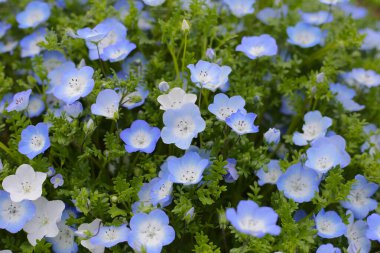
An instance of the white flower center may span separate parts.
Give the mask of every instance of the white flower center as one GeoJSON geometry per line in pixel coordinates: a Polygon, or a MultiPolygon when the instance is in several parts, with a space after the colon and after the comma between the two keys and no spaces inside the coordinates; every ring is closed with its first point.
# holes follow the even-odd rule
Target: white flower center
{"type": "Polygon", "coordinates": [[[32,190],[32,186],[30,182],[26,181],[22,182],[21,181],[21,186],[24,193],[26,193],[26,194],[31,192],[32,190]]]}
{"type": "Polygon", "coordinates": [[[305,45],[312,43],[314,40],[315,42],[315,35],[308,31],[301,31],[296,34],[294,40],[298,43],[305,45]]]}
{"type": "Polygon", "coordinates": [[[105,37],[98,43],[99,53],[102,54],[104,49],[105,48],[116,43],[117,39],[117,34],[113,31],[112,31],[108,33],[106,37],[105,37]]]}
{"type": "Polygon", "coordinates": [[[116,104],[113,104],[106,106],[105,110],[107,117],[113,118],[118,109],[115,105],[116,104]]]}
{"type": "Polygon", "coordinates": [[[208,72],[204,70],[201,70],[199,74],[199,80],[202,81],[200,82],[204,84],[209,82],[210,81],[209,78],[208,72]]]}
{"type": "Polygon", "coordinates": [[[224,107],[220,107],[218,111],[220,117],[224,120],[230,116],[232,116],[230,115],[236,112],[236,110],[227,106],[222,106],[224,107]]]}
{"type": "Polygon", "coordinates": [[[37,23],[38,23],[43,20],[43,16],[44,16],[41,10],[37,9],[33,10],[35,11],[30,12],[26,19],[26,20],[29,25],[33,25],[37,23]]]}
{"type": "Polygon", "coordinates": [[[265,174],[266,178],[266,181],[269,183],[275,184],[277,181],[281,173],[280,171],[276,170],[267,170],[269,171],[265,174]]]}
{"type": "Polygon", "coordinates": [[[329,158],[331,157],[322,156],[320,157],[318,157],[316,163],[317,161],[318,168],[327,169],[332,167],[333,163],[333,161],[329,158]]]}
{"type": "Polygon", "coordinates": [[[41,107],[41,103],[40,101],[36,99],[37,100],[33,100],[29,102],[28,109],[31,112],[37,112],[41,107]]]}
{"type": "Polygon", "coordinates": [[[104,238],[108,241],[113,241],[117,239],[118,237],[117,233],[116,233],[115,229],[109,228],[111,229],[106,230],[104,236],[104,238]]]}
{"type": "Polygon", "coordinates": [[[335,229],[334,224],[333,224],[328,220],[323,218],[319,220],[317,226],[319,231],[325,234],[330,234],[334,233],[335,229]]]}
{"type": "Polygon", "coordinates": [[[69,93],[72,95],[78,95],[82,94],[82,93],[84,89],[84,84],[82,79],[75,76],[69,80],[68,85],[69,93]]]}
{"type": "Polygon", "coordinates": [[[181,172],[180,178],[182,182],[187,183],[192,183],[196,181],[198,177],[198,174],[193,167],[189,167],[187,168],[183,168],[181,172]]]}
{"type": "Polygon", "coordinates": [[[140,230],[141,242],[142,242],[147,245],[156,245],[161,242],[163,238],[162,239],[163,235],[162,230],[159,224],[155,224],[155,222],[149,222],[140,230]]]}
{"type": "Polygon", "coordinates": [[[262,46],[257,46],[250,48],[249,53],[255,56],[256,56],[260,55],[263,51],[264,53],[265,48],[262,46]]]}
{"type": "Polygon", "coordinates": [[[315,139],[321,132],[321,125],[319,123],[313,122],[314,123],[309,123],[304,125],[302,129],[303,129],[305,138],[310,141],[311,140],[315,139]]]}
{"type": "Polygon", "coordinates": [[[264,230],[265,226],[265,224],[260,220],[254,219],[251,217],[247,217],[241,221],[241,225],[243,228],[252,232],[259,232],[264,230]]]}
{"type": "Polygon", "coordinates": [[[65,226],[61,227],[58,235],[57,238],[59,242],[64,244],[65,245],[72,245],[73,243],[74,237],[74,233],[68,226],[65,226]]]}
{"type": "Polygon", "coordinates": [[[184,119],[184,118],[178,120],[175,126],[175,132],[176,136],[181,137],[186,137],[190,135],[194,132],[195,128],[194,122],[190,119],[184,119]]]}
{"type": "Polygon", "coordinates": [[[237,121],[233,124],[234,128],[235,129],[239,132],[244,132],[248,130],[249,126],[248,122],[247,122],[244,120],[239,120],[237,121]]]}
{"type": "Polygon", "coordinates": [[[22,104],[24,102],[24,98],[23,97],[19,97],[15,99],[15,104],[18,105],[22,104]]]}
{"type": "Polygon", "coordinates": [[[158,194],[160,198],[164,198],[170,194],[170,192],[172,184],[170,181],[166,181],[165,183],[160,186],[158,194]]]}
{"type": "Polygon", "coordinates": [[[137,148],[146,148],[151,143],[151,139],[150,135],[145,132],[141,131],[137,131],[131,138],[132,145],[137,148]]]}
{"type": "Polygon", "coordinates": [[[45,138],[41,135],[33,135],[30,141],[30,145],[31,149],[36,150],[34,151],[38,151],[42,149],[45,143],[45,138]]]}

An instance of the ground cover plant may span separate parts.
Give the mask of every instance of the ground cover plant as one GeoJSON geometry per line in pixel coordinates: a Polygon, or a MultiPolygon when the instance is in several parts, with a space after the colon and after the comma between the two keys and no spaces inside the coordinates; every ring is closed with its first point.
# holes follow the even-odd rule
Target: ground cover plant
{"type": "Polygon", "coordinates": [[[87,252],[192,252],[271,253],[275,252],[362,253],[380,251],[380,209],[378,205],[380,176],[380,24],[377,20],[379,1],[317,0],[89,0],[0,1],[0,252],[51,252],[64,253],[87,252]]]}

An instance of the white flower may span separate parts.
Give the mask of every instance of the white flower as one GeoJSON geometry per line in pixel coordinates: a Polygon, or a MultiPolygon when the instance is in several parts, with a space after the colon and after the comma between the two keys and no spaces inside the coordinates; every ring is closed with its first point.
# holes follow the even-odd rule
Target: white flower
{"type": "Polygon", "coordinates": [[[36,213],[32,220],[24,226],[24,231],[29,234],[27,236],[29,242],[34,246],[36,245],[36,240],[40,240],[44,237],[54,237],[58,235],[59,229],[57,223],[61,221],[62,212],[63,212],[65,208],[65,204],[59,200],[49,201],[44,197],[40,197],[38,200],[34,201],[36,208],[36,213]]]}
{"type": "Polygon", "coordinates": [[[181,88],[175,87],[167,94],[158,96],[157,101],[161,104],[160,109],[165,110],[165,111],[169,109],[177,109],[181,108],[184,104],[190,104],[188,103],[194,104],[197,98],[198,97],[194,94],[188,94],[183,90],[181,88]]]}
{"type": "MultiPolygon", "coordinates": [[[[96,219],[90,223],[84,223],[79,226],[77,231],[76,234],[80,236],[93,235],[97,234],[99,230],[102,227],[101,222],[103,222],[99,219],[96,219]]],[[[81,245],[89,250],[90,252],[95,253],[103,253],[105,249],[105,247],[101,245],[95,245],[91,243],[89,239],[81,241],[81,245]]]]}
{"type": "Polygon", "coordinates": [[[23,200],[35,200],[42,196],[42,185],[45,180],[47,176],[46,173],[39,172],[35,172],[31,166],[27,164],[22,164],[24,165],[19,166],[16,171],[15,175],[8,176],[3,180],[2,185],[5,191],[9,192],[11,200],[15,202],[19,202],[23,200]]]}

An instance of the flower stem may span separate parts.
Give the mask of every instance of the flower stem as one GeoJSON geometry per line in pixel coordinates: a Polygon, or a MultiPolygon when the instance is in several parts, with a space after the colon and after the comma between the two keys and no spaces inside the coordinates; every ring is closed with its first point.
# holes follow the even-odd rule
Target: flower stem
{"type": "Polygon", "coordinates": [[[105,78],[106,76],[106,75],[104,67],[102,61],[100,57],[100,53],[98,45],[98,43],[94,44],[96,45],[98,55],[98,59],[101,67],[102,72],[104,76],[105,78]]]}

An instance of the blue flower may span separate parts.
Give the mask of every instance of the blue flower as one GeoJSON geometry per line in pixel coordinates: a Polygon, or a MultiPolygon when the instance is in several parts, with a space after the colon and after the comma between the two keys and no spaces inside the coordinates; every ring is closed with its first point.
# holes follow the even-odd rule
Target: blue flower
{"type": "Polygon", "coordinates": [[[348,250],[347,248],[348,253],[356,253],[360,252],[365,253],[369,253],[371,248],[371,241],[367,238],[366,233],[368,229],[368,225],[365,221],[361,220],[354,221],[354,217],[351,211],[347,211],[347,215],[349,215],[349,223],[347,226],[347,231],[345,235],[348,240],[349,245],[348,250]]]}
{"type": "Polygon", "coordinates": [[[91,110],[92,114],[96,115],[103,116],[110,119],[118,118],[118,113],[119,105],[121,98],[119,94],[115,91],[111,89],[106,89],[101,91],[100,91],[96,99],[96,103],[91,106],[91,110]]]}
{"type": "Polygon", "coordinates": [[[366,35],[363,41],[361,46],[361,50],[374,50],[372,49],[380,50],[380,42],[379,44],[380,38],[380,32],[369,28],[364,29],[358,31],[360,32],[358,33],[366,35]]]}
{"type": "Polygon", "coordinates": [[[153,152],[160,137],[160,132],[159,128],[150,126],[146,121],[142,120],[137,120],[132,123],[130,128],[124,130],[120,133],[120,137],[125,143],[125,147],[126,151],[130,153],[138,151],[146,153],[151,153],[153,152]]]}
{"type": "Polygon", "coordinates": [[[376,210],[378,204],[376,200],[372,199],[371,200],[371,196],[375,194],[379,187],[378,185],[374,183],[368,182],[364,176],[360,175],[356,175],[355,178],[356,182],[352,186],[349,195],[347,196],[347,200],[341,202],[341,204],[344,208],[348,209],[353,212],[354,217],[358,219],[362,219],[366,217],[370,211],[376,210]]]}
{"type": "Polygon", "coordinates": [[[167,171],[166,174],[151,180],[152,186],[150,194],[152,204],[157,207],[158,203],[162,208],[167,206],[171,204],[173,198],[172,197],[173,183],[169,178],[169,174],[167,171]]]}
{"type": "Polygon", "coordinates": [[[272,208],[268,207],[259,207],[254,201],[250,200],[243,200],[239,202],[236,212],[234,208],[228,208],[226,211],[226,216],[227,220],[231,222],[235,229],[242,233],[250,235],[256,237],[260,238],[268,234],[275,235],[279,235],[282,229],[276,224],[278,219],[278,215],[272,208]]]}
{"type": "Polygon", "coordinates": [[[94,245],[99,245],[103,246],[107,248],[110,248],[122,242],[126,242],[131,231],[128,229],[126,224],[122,224],[124,225],[116,226],[107,226],[101,227],[96,235],[91,238],[90,237],[90,242],[94,245]]]}
{"type": "Polygon", "coordinates": [[[227,173],[223,176],[226,183],[232,183],[236,181],[239,177],[239,175],[236,169],[236,165],[237,163],[236,159],[230,158],[228,158],[227,161],[228,162],[226,166],[224,167],[227,171],[227,173]]]}
{"type": "Polygon", "coordinates": [[[271,128],[266,132],[264,134],[264,139],[266,143],[270,145],[274,144],[277,145],[279,143],[281,135],[281,131],[275,128],[271,128]]]}
{"type": "Polygon", "coordinates": [[[18,145],[19,152],[25,155],[30,159],[32,159],[36,156],[40,154],[45,152],[50,146],[50,142],[48,130],[48,125],[44,123],[38,123],[36,126],[30,125],[24,129],[21,133],[21,139],[18,145]]]}
{"type": "Polygon", "coordinates": [[[24,11],[21,12],[16,15],[16,19],[19,24],[19,28],[25,29],[26,28],[34,28],[38,26],[40,24],[46,21],[50,16],[50,8],[48,4],[43,2],[37,1],[33,1],[28,3],[24,11]]]}
{"type": "Polygon", "coordinates": [[[323,43],[324,35],[321,30],[320,28],[316,27],[303,23],[299,23],[295,25],[297,26],[292,27],[288,27],[287,30],[288,38],[289,36],[288,42],[292,44],[297,45],[303,48],[309,48],[323,43]]]}
{"type": "Polygon", "coordinates": [[[161,132],[161,137],[164,143],[169,144],[174,143],[178,148],[185,149],[189,148],[193,139],[197,137],[198,133],[202,132],[205,129],[206,125],[205,121],[202,119],[199,108],[193,104],[187,104],[178,109],[172,109],[166,110],[163,116],[164,127],[161,132]]]}
{"type": "Polygon", "coordinates": [[[294,144],[300,146],[304,146],[313,141],[321,137],[325,136],[326,133],[328,128],[332,125],[332,119],[328,117],[323,117],[319,111],[310,111],[304,115],[304,120],[305,122],[302,128],[303,132],[304,133],[295,132],[293,135],[293,140],[294,144]]]}
{"type": "Polygon", "coordinates": [[[247,37],[245,35],[242,39],[242,40],[241,44],[236,47],[236,51],[240,51],[246,54],[250,59],[254,59],[259,58],[265,56],[273,56],[277,54],[278,50],[277,43],[276,45],[276,41],[274,38],[267,34],[262,34],[264,35],[247,37]]]}
{"type": "Polygon", "coordinates": [[[29,98],[31,94],[32,91],[33,90],[29,89],[28,90],[16,93],[13,97],[12,102],[8,105],[7,110],[8,112],[15,111],[21,111],[25,110],[28,106],[29,102],[29,98]]]}
{"type": "Polygon", "coordinates": [[[209,159],[203,159],[198,153],[194,152],[186,152],[183,156],[179,158],[175,157],[169,157],[167,161],[168,165],[168,170],[170,174],[170,179],[173,183],[177,183],[186,185],[190,185],[199,183],[203,177],[203,173],[206,168],[209,164],[209,159]]]}
{"type": "Polygon", "coordinates": [[[49,86],[46,92],[47,94],[51,94],[54,93],[54,89],[60,85],[62,84],[62,78],[66,73],[71,72],[76,70],[75,64],[73,62],[69,61],[62,63],[61,65],[52,70],[48,73],[49,82],[49,86]]]}
{"type": "Polygon", "coordinates": [[[41,95],[31,95],[27,109],[28,115],[31,118],[40,116],[45,109],[45,105],[41,95]]]}
{"type": "Polygon", "coordinates": [[[219,120],[224,121],[234,113],[235,113],[239,110],[246,112],[244,108],[245,104],[245,100],[240,96],[234,96],[230,98],[226,95],[224,93],[220,93],[214,96],[214,102],[208,106],[208,110],[218,118],[219,120]]]}
{"type": "Polygon", "coordinates": [[[281,8],[277,9],[271,8],[265,8],[259,11],[256,16],[259,20],[265,24],[269,24],[271,20],[279,19],[282,17],[286,17],[288,13],[288,6],[284,4],[283,4],[281,8]]]}
{"type": "Polygon", "coordinates": [[[153,205],[152,202],[151,198],[151,194],[152,188],[155,182],[152,182],[152,181],[148,183],[144,183],[141,187],[138,193],[139,200],[136,202],[132,204],[132,212],[134,213],[145,212],[146,210],[150,210],[153,205]]]}
{"type": "Polygon", "coordinates": [[[367,217],[368,229],[366,235],[370,240],[372,240],[376,241],[380,243],[380,215],[376,213],[374,213],[367,217]]]}
{"type": "Polygon", "coordinates": [[[13,54],[13,50],[17,47],[18,42],[17,41],[13,41],[9,40],[11,41],[7,41],[5,45],[3,42],[0,42],[0,55],[1,53],[5,53],[10,52],[8,53],[13,54]]]}
{"type": "Polygon", "coordinates": [[[325,173],[334,167],[339,165],[341,169],[345,167],[350,163],[350,155],[346,152],[345,148],[346,144],[345,139],[338,135],[327,137],[322,137],[314,141],[311,146],[307,151],[307,160],[305,165],[319,173],[325,173]]]}
{"type": "Polygon", "coordinates": [[[162,251],[162,247],[167,245],[171,243],[175,238],[175,232],[173,228],[169,224],[169,219],[167,215],[161,209],[156,209],[148,214],[142,213],[135,214],[131,219],[130,224],[131,231],[128,237],[128,243],[135,251],[139,252],[143,251],[147,253],[158,253],[162,251]]]}
{"type": "Polygon", "coordinates": [[[153,6],[157,6],[161,5],[166,1],[164,0],[143,0],[143,1],[146,5],[153,6]]]}
{"type": "Polygon", "coordinates": [[[338,4],[347,2],[349,0],[320,0],[321,3],[329,5],[336,5],[338,4]]]}
{"type": "Polygon", "coordinates": [[[253,4],[257,1],[255,0],[223,0],[224,3],[227,4],[233,15],[240,18],[248,14],[252,14],[254,11],[253,4]]]}
{"type": "Polygon", "coordinates": [[[1,21],[0,22],[0,39],[2,38],[11,27],[11,25],[5,22],[1,21]]]}
{"type": "Polygon", "coordinates": [[[196,65],[192,64],[187,66],[191,73],[191,81],[197,85],[197,87],[208,89],[214,92],[219,88],[224,85],[228,82],[228,77],[232,70],[229,66],[221,66],[221,67],[217,64],[204,61],[200,60],[196,65]]]}
{"type": "Polygon", "coordinates": [[[315,194],[315,193],[319,191],[318,187],[320,182],[318,175],[315,171],[304,167],[300,162],[291,166],[287,169],[285,173],[280,176],[277,182],[277,188],[281,191],[283,191],[286,197],[294,200],[295,202],[300,203],[307,202],[311,201],[315,194]]]}
{"type": "Polygon", "coordinates": [[[76,101],[82,97],[86,96],[93,90],[94,86],[94,79],[92,78],[94,71],[90,66],[85,66],[80,69],[73,69],[69,71],[62,76],[61,84],[59,85],[53,90],[53,94],[59,99],[63,101],[68,104],[70,104],[76,101]]]}
{"type": "Polygon", "coordinates": [[[330,13],[325,11],[321,11],[312,13],[308,13],[300,11],[301,17],[303,22],[310,25],[323,25],[321,24],[329,23],[333,21],[333,15],[330,13]]]}
{"type": "Polygon", "coordinates": [[[247,113],[241,110],[238,110],[238,111],[232,114],[231,115],[231,116],[226,119],[226,124],[231,127],[233,131],[237,133],[239,135],[241,135],[249,133],[255,133],[259,131],[259,127],[253,124],[257,116],[255,113],[247,113]]]}
{"type": "Polygon", "coordinates": [[[107,59],[111,62],[116,62],[124,60],[136,47],[137,46],[133,43],[127,40],[124,40],[119,42],[104,49],[104,53],[102,59],[103,60],[107,59]]]}
{"type": "Polygon", "coordinates": [[[343,106],[346,110],[351,112],[358,111],[359,111],[365,108],[365,106],[359,104],[352,100],[355,96],[357,92],[353,89],[351,89],[344,85],[337,83],[338,84],[331,83],[330,85],[330,89],[334,94],[335,92],[335,97],[343,106]]]}
{"type": "Polygon", "coordinates": [[[92,29],[88,27],[87,27],[77,30],[77,37],[85,40],[91,42],[97,42],[105,37],[109,33],[108,26],[102,23],[100,23],[92,29]]]}
{"type": "Polygon", "coordinates": [[[340,216],[334,211],[329,211],[325,212],[323,208],[317,215],[315,218],[316,229],[318,230],[318,236],[330,239],[339,237],[346,233],[346,226],[343,222],[340,216]]]}
{"type": "Polygon", "coordinates": [[[11,93],[6,93],[2,98],[0,102],[0,113],[1,115],[4,111],[5,107],[5,105],[9,105],[12,102],[13,98],[13,94],[11,93]]]}
{"type": "Polygon", "coordinates": [[[0,190],[0,204],[1,208],[0,217],[0,228],[6,230],[11,233],[16,233],[20,231],[24,226],[27,223],[32,219],[35,214],[35,207],[32,201],[28,200],[24,200],[19,202],[13,202],[10,198],[9,193],[4,191],[0,190]]]}
{"type": "Polygon", "coordinates": [[[54,168],[53,167],[49,167],[48,170],[48,172],[46,173],[48,177],[53,177],[51,176],[55,175],[56,172],[54,168]]]}
{"type": "Polygon", "coordinates": [[[141,86],[138,86],[134,92],[130,93],[124,97],[121,103],[123,107],[124,107],[130,110],[137,107],[142,105],[143,103],[144,105],[145,100],[148,96],[149,92],[147,89],[141,86]]]}
{"type": "Polygon", "coordinates": [[[361,19],[366,17],[368,12],[368,10],[364,7],[354,5],[347,2],[348,3],[340,4],[338,6],[346,15],[351,17],[354,19],[361,19]]]}
{"type": "Polygon", "coordinates": [[[67,61],[64,55],[60,51],[56,51],[54,50],[52,51],[47,51],[43,52],[43,65],[48,72],[49,73],[53,70],[60,66],[65,62],[67,61]]]}
{"type": "Polygon", "coordinates": [[[256,174],[259,179],[258,184],[261,186],[265,184],[276,184],[280,176],[283,174],[281,168],[279,164],[279,160],[270,160],[270,162],[263,167],[265,168],[262,168],[256,172],[256,174]]]}
{"type": "Polygon", "coordinates": [[[32,57],[39,54],[41,52],[42,48],[40,46],[36,45],[41,42],[46,41],[45,38],[46,30],[42,28],[39,29],[33,33],[24,37],[20,42],[21,50],[21,56],[22,58],[27,57],[32,57]]]}
{"type": "Polygon", "coordinates": [[[373,87],[379,86],[380,84],[380,75],[374,71],[372,70],[367,70],[360,68],[356,68],[351,71],[351,73],[350,77],[359,85],[370,88],[373,87]]]}
{"type": "Polygon", "coordinates": [[[57,174],[51,178],[50,181],[53,184],[54,188],[57,188],[63,185],[64,183],[64,182],[63,178],[61,174],[57,174]]]}
{"type": "Polygon", "coordinates": [[[317,253],[341,253],[341,250],[340,249],[335,247],[331,244],[330,243],[328,244],[324,244],[320,245],[316,252],[317,253]]]}
{"type": "MultiPolygon", "coordinates": [[[[114,8],[120,13],[120,16],[121,20],[125,20],[125,17],[129,14],[131,7],[128,1],[120,0],[119,0],[114,4],[114,8]]],[[[134,7],[138,10],[139,14],[141,12],[144,6],[144,4],[140,1],[136,0],[132,2],[134,7]]]]}

